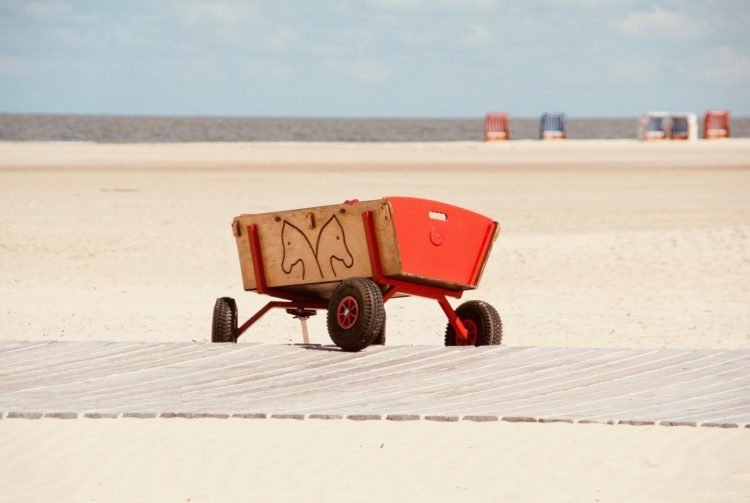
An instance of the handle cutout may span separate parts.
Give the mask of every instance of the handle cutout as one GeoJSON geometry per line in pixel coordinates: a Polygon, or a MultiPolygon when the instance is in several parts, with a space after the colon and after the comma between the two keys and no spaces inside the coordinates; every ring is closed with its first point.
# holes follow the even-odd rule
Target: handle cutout
{"type": "Polygon", "coordinates": [[[428,215],[430,219],[442,221],[447,221],[447,214],[441,212],[433,211],[429,211],[428,215]]]}

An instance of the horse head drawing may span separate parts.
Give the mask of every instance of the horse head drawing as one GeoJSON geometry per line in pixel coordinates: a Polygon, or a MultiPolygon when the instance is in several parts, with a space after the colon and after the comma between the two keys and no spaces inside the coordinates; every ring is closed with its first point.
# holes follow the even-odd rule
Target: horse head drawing
{"type": "Polygon", "coordinates": [[[344,230],[336,215],[333,215],[322,227],[317,241],[315,253],[319,266],[324,263],[325,269],[325,275],[331,274],[336,278],[335,261],[341,262],[347,268],[351,268],[354,262],[354,258],[349,250],[346,242],[344,230]]]}
{"type": "Polygon", "coordinates": [[[282,226],[282,236],[283,254],[281,267],[285,274],[291,274],[294,268],[299,265],[302,280],[304,280],[309,268],[314,264],[318,266],[311,271],[317,271],[322,278],[323,274],[317,261],[315,252],[310,242],[304,233],[297,227],[285,220],[282,226]]]}

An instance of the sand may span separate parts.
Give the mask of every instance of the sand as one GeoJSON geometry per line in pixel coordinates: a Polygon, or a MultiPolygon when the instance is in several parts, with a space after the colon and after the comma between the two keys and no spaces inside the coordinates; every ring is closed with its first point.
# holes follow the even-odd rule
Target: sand
{"type": "MultiPolygon", "coordinates": [[[[208,341],[211,309],[216,296],[236,297],[242,317],[248,317],[268,299],[242,291],[230,223],[234,215],[402,195],[431,198],[473,209],[499,220],[502,229],[479,289],[464,296],[492,302],[503,316],[505,345],[662,348],[750,348],[750,140],[648,144],[631,141],[599,141],[403,144],[243,144],[105,145],[78,143],[0,143],[0,338],[29,340],[208,341]]],[[[729,501],[750,499],[750,434],[743,430],[583,425],[330,423],[309,421],[119,420],[4,420],[0,421],[0,500],[218,501],[257,499],[458,501],[473,498],[485,501],[729,501]]],[[[441,344],[445,318],[435,303],[410,297],[388,303],[388,345],[441,344]]],[[[299,323],[272,311],[242,339],[273,344],[300,342],[299,323]]],[[[329,344],[322,315],[310,319],[311,342],[329,344]]]]}
{"type": "Polygon", "coordinates": [[[749,431],[680,428],[553,424],[467,423],[360,423],[351,421],[123,419],[109,420],[4,420],[0,481],[4,489],[1,501],[333,501],[458,501],[572,501],[602,502],[747,501],[750,480],[749,431]]]}

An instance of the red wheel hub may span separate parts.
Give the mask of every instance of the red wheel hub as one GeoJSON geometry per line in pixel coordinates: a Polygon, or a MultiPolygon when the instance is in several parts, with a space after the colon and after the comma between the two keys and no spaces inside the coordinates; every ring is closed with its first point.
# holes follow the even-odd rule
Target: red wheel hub
{"type": "Polygon", "coordinates": [[[337,317],[337,321],[340,328],[346,330],[351,329],[357,322],[359,315],[359,305],[357,299],[352,296],[346,296],[339,302],[336,313],[337,317]]]}
{"type": "Polygon", "coordinates": [[[469,319],[462,319],[461,321],[467,331],[467,335],[466,339],[462,339],[459,334],[457,334],[456,341],[456,345],[476,345],[477,340],[478,336],[478,329],[477,325],[473,320],[469,319]]]}

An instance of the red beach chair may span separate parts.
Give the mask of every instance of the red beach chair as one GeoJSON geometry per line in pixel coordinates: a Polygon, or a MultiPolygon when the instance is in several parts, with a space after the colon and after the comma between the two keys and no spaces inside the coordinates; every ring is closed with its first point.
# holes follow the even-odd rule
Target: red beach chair
{"type": "Polygon", "coordinates": [[[704,120],[704,132],[703,137],[706,139],[714,139],[727,138],[731,137],[729,111],[727,110],[710,110],[705,113],[704,120]]]}
{"type": "Polygon", "coordinates": [[[484,137],[485,141],[510,140],[510,123],[509,114],[502,112],[494,112],[486,115],[484,126],[484,137]]]}

